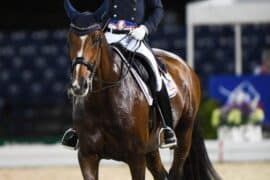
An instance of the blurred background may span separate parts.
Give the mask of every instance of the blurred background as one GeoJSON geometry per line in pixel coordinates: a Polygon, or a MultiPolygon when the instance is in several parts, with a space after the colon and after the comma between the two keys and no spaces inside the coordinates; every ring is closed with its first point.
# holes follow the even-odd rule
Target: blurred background
{"type": "MultiPolygon", "coordinates": [[[[10,0],[1,5],[0,16],[0,22],[2,22],[0,28],[0,82],[1,86],[0,95],[0,116],[1,120],[0,133],[0,141],[2,144],[6,142],[19,142],[44,141],[49,143],[58,141],[66,128],[71,126],[72,121],[71,116],[71,104],[66,94],[66,86],[69,81],[69,74],[70,62],[67,56],[67,33],[69,26],[69,20],[66,16],[63,6],[63,1],[43,1],[43,2],[31,0],[26,2],[22,1],[16,1],[10,0]]],[[[185,42],[186,33],[185,28],[185,5],[188,1],[182,1],[178,3],[171,1],[164,1],[164,6],[166,10],[166,15],[160,29],[152,38],[153,46],[173,51],[185,58],[186,51],[185,42]]],[[[82,11],[88,10],[93,11],[101,5],[102,0],[74,0],[73,3],[76,8],[82,11]]]]}
{"type": "MultiPolygon", "coordinates": [[[[201,121],[202,128],[212,161],[265,161],[270,160],[270,143],[268,139],[270,135],[270,20],[270,0],[211,0],[205,1],[185,0],[179,1],[163,0],[165,15],[158,31],[150,37],[152,47],[156,47],[174,52],[188,62],[198,74],[201,81],[203,93],[201,106],[198,117],[201,121]]],[[[0,6],[0,138],[0,156],[4,157],[9,152],[12,145],[22,144],[22,147],[27,148],[26,144],[42,144],[57,145],[66,129],[72,126],[71,111],[71,103],[66,94],[66,87],[69,80],[69,71],[70,65],[67,55],[67,36],[69,21],[64,12],[63,1],[59,0],[41,1],[34,0],[22,1],[9,0],[0,6]]],[[[100,6],[103,0],[73,0],[73,5],[82,11],[93,11],[100,6]]],[[[2,162],[2,167],[15,165],[7,159],[2,162]]],[[[63,160],[64,164],[74,164],[75,159],[72,155],[71,160],[63,160]]],[[[46,151],[51,148],[41,146],[36,149],[46,151]]],[[[170,160],[170,154],[164,153],[165,159],[170,160]]],[[[60,150],[61,155],[65,154],[65,150],[60,150]]],[[[33,161],[32,165],[38,164],[38,161],[33,161]]],[[[20,151],[13,147],[15,153],[20,151]]],[[[20,165],[25,165],[23,160],[20,165]]]]}

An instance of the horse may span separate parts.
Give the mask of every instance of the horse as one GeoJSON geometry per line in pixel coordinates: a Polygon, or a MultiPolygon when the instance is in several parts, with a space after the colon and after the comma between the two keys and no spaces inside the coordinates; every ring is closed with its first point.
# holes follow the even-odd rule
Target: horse
{"type": "Polygon", "coordinates": [[[71,30],[68,32],[69,55],[72,64],[71,69],[71,83],[69,91],[72,95],[73,113],[73,126],[77,133],[78,137],[78,159],[83,178],[86,180],[98,180],[99,164],[102,159],[111,159],[124,162],[128,165],[132,176],[132,180],[144,180],[146,168],[147,167],[155,180],[177,180],[182,179],[197,180],[201,179],[205,180],[220,179],[209,159],[196,115],[199,109],[201,96],[200,83],[198,77],[192,69],[178,56],[170,52],[159,49],[153,49],[155,56],[165,64],[177,87],[177,94],[171,99],[171,103],[173,119],[173,125],[178,141],[177,147],[173,148],[174,154],[174,158],[169,172],[163,166],[159,152],[159,133],[162,126],[160,117],[157,114],[157,110],[153,107],[148,105],[143,93],[134,79],[130,71],[130,64],[124,62],[120,55],[107,42],[104,30],[96,24],[91,24],[86,34],[81,35],[71,30]]]}

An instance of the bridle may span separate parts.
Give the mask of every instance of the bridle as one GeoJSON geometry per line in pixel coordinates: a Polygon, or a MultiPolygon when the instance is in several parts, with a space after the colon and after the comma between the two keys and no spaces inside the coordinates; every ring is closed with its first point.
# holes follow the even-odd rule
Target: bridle
{"type": "MultiPolygon", "coordinates": [[[[101,48],[103,37],[100,36],[95,39],[94,38],[94,42],[90,48],[92,49],[97,48],[97,51],[94,57],[90,62],[83,57],[76,57],[74,61],[71,65],[71,80],[75,69],[77,65],[82,65],[86,67],[91,73],[88,78],[89,85],[90,85],[89,89],[89,93],[98,93],[102,91],[119,85],[127,76],[130,71],[130,69],[131,65],[123,61],[121,61],[121,73],[119,79],[115,81],[108,81],[104,80],[97,76],[96,77],[97,68],[100,63],[101,59],[101,48]],[[93,81],[94,79],[101,83],[101,84],[105,85],[96,90],[93,90],[93,81]],[[127,71],[123,74],[123,64],[124,64],[128,67],[127,71]]],[[[91,32],[100,31],[104,32],[104,29],[98,28],[93,28],[89,27],[88,32],[91,32]]],[[[71,27],[74,28],[74,25],[71,27]]],[[[81,29],[76,29],[79,30],[81,29]]]]}
{"type": "MultiPolygon", "coordinates": [[[[97,50],[92,60],[87,60],[83,57],[76,57],[72,64],[71,65],[70,74],[71,80],[77,65],[81,65],[86,67],[87,69],[87,70],[91,72],[87,80],[87,82],[90,86],[89,88],[91,92],[92,90],[92,83],[96,73],[97,67],[99,64],[101,60],[101,46],[103,38],[100,36],[95,36],[93,41],[94,41],[91,47],[90,48],[91,50],[96,49],[98,49],[97,50]]],[[[101,29],[99,25],[97,24],[84,28],[78,27],[73,24],[71,24],[70,27],[72,29],[69,29],[75,33],[75,34],[82,35],[82,31],[85,34],[87,34],[91,32],[101,31],[101,29]]]]}
{"type": "Polygon", "coordinates": [[[71,78],[73,73],[76,68],[77,65],[82,65],[86,67],[91,73],[89,79],[91,81],[92,81],[95,75],[97,67],[101,60],[100,56],[101,52],[101,46],[102,38],[98,38],[93,44],[91,47],[91,49],[97,48],[97,52],[91,62],[86,60],[84,57],[76,57],[75,61],[72,63],[71,68],[71,78]],[[92,62],[94,63],[91,63],[92,62]]]}
{"type": "Polygon", "coordinates": [[[72,74],[75,69],[77,65],[82,65],[86,66],[88,70],[92,72],[94,70],[95,66],[94,64],[87,61],[82,57],[77,57],[73,63],[72,62],[71,68],[71,72],[72,74]]]}

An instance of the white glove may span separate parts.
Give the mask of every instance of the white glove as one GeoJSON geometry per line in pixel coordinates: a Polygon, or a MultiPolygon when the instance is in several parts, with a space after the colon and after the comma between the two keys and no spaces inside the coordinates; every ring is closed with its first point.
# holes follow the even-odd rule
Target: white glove
{"type": "Polygon", "coordinates": [[[131,36],[133,37],[137,40],[143,40],[146,34],[148,34],[148,30],[146,26],[144,25],[140,25],[140,26],[136,28],[133,30],[132,29],[131,36]]]}

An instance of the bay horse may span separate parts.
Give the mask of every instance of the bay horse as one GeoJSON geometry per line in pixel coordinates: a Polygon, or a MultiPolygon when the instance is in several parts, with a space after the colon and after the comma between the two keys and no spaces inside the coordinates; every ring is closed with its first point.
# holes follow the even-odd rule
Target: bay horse
{"type": "Polygon", "coordinates": [[[173,127],[176,133],[178,140],[178,144],[174,151],[174,158],[169,173],[163,166],[159,152],[159,145],[158,138],[161,125],[161,121],[154,107],[149,106],[143,94],[130,72],[130,68],[129,64],[124,63],[120,56],[112,48],[107,42],[103,30],[96,24],[92,24],[89,29],[89,33],[82,35],[78,34],[71,30],[68,35],[69,49],[69,55],[72,62],[71,75],[71,86],[69,90],[73,96],[73,126],[77,133],[79,141],[78,148],[78,160],[84,180],[98,180],[98,175],[99,163],[101,159],[111,159],[127,163],[130,169],[132,180],[144,180],[146,167],[148,168],[155,180],[179,180],[183,179],[194,180],[210,180],[219,178],[208,157],[204,142],[199,130],[199,122],[196,118],[200,103],[201,93],[199,79],[193,70],[178,56],[164,50],[157,49],[153,49],[154,54],[167,66],[168,71],[177,85],[177,95],[171,99],[171,104],[173,115],[173,127]]]}

